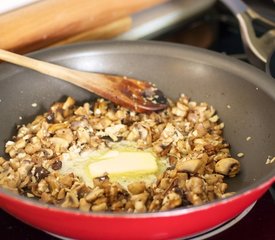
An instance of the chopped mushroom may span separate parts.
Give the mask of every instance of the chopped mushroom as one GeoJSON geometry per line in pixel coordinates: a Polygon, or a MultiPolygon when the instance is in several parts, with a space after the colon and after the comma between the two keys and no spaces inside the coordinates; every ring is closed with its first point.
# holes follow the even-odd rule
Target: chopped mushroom
{"type": "Polygon", "coordinates": [[[215,164],[215,170],[216,172],[224,175],[228,175],[229,177],[233,177],[239,172],[240,168],[240,162],[237,160],[233,158],[226,158],[222,159],[215,164]]]}
{"type": "MultiPolygon", "coordinates": [[[[220,120],[214,108],[205,102],[199,103],[192,101],[184,94],[175,102],[169,100],[169,107],[163,111],[147,114],[137,113],[103,99],[96,99],[95,101],[78,106],[73,98],[69,97],[64,103],[60,102],[54,103],[46,114],[39,115],[30,123],[18,127],[17,135],[5,144],[5,151],[10,157],[6,159],[0,156],[0,186],[22,195],[33,198],[37,198],[46,203],[68,208],[76,208],[86,212],[90,211],[139,212],[151,212],[164,211],[184,206],[197,205],[218,199],[230,196],[235,193],[225,191],[228,187],[224,180],[225,176],[233,177],[241,170],[239,161],[231,157],[229,145],[222,136],[224,125],[220,120]],[[167,165],[160,167],[154,175],[156,180],[150,184],[141,179],[124,186],[112,181],[107,173],[102,176],[91,179],[92,184],[88,184],[80,173],[62,171],[66,164],[65,162],[73,156],[80,157],[92,151],[109,151],[115,142],[131,142],[140,151],[150,151],[158,160],[167,161],[167,165]]],[[[267,163],[273,162],[274,158],[269,158],[267,163]]]]}
{"type": "Polygon", "coordinates": [[[178,162],[176,166],[176,169],[181,172],[182,171],[193,173],[195,173],[199,170],[203,163],[201,160],[197,159],[191,159],[193,160],[179,161],[178,162]]]}

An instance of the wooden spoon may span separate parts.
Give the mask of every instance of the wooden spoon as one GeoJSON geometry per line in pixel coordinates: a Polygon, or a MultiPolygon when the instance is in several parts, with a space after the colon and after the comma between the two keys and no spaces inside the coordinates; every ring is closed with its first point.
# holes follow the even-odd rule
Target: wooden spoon
{"type": "Polygon", "coordinates": [[[111,101],[117,104],[131,109],[138,112],[147,112],[163,110],[167,107],[167,101],[162,92],[149,82],[141,81],[123,76],[117,76],[106,74],[93,73],[74,70],[50,63],[41,61],[0,49],[0,59],[15,64],[29,68],[39,72],[71,83],[85,89],[111,101]]]}

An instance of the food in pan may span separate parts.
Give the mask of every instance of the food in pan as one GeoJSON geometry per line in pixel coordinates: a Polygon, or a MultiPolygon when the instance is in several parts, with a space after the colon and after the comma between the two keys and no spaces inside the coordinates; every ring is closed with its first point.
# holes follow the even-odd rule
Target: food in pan
{"type": "Polygon", "coordinates": [[[232,192],[226,192],[227,185],[224,181],[224,177],[233,177],[240,171],[240,162],[230,155],[229,145],[222,136],[224,125],[220,120],[213,107],[204,102],[200,103],[192,101],[185,95],[181,95],[176,102],[169,101],[169,107],[163,111],[147,114],[137,113],[116,105],[104,99],[98,99],[91,103],[87,102],[78,107],[73,98],[68,97],[65,102],[58,102],[53,104],[48,112],[36,117],[33,122],[18,127],[17,135],[12,140],[6,143],[6,152],[10,157],[0,157],[0,183],[2,187],[31,198],[36,198],[43,202],[67,208],[75,208],[86,211],[139,212],[152,212],[168,210],[183,206],[198,205],[232,195],[232,192]]]}

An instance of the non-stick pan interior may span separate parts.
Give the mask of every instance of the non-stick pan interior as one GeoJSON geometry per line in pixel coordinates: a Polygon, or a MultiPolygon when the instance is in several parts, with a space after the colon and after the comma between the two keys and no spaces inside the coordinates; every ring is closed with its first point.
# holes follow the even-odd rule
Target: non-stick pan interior
{"type": "MultiPolygon", "coordinates": [[[[268,156],[275,156],[274,144],[275,140],[275,87],[265,74],[243,63],[203,50],[179,45],[172,45],[143,42],[122,42],[98,43],[77,45],[54,49],[45,50],[32,55],[36,58],[42,59],[80,70],[126,75],[153,82],[171,98],[176,99],[181,93],[185,93],[195,101],[205,101],[211,104],[216,108],[221,119],[225,124],[225,138],[231,144],[233,157],[238,158],[237,153],[244,153],[244,157],[239,158],[242,166],[241,171],[237,178],[229,179],[230,189],[236,191],[259,184],[274,174],[274,164],[265,165],[268,156]]],[[[15,133],[16,125],[26,123],[32,120],[36,114],[45,112],[53,102],[63,100],[68,96],[72,96],[80,102],[90,100],[96,96],[84,90],[59,80],[23,68],[8,64],[1,64],[0,69],[0,125],[0,154],[4,154],[4,144],[15,133]]]]}

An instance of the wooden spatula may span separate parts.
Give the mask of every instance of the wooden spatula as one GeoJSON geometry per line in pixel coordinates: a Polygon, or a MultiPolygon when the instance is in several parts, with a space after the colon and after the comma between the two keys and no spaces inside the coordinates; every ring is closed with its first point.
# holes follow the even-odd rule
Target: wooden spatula
{"type": "Polygon", "coordinates": [[[103,74],[79,71],[50,63],[41,61],[0,49],[0,59],[8,62],[32,69],[39,72],[71,83],[85,89],[111,101],[117,104],[131,109],[137,112],[147,112],[163,110],[167,107],[167,101],[162,92],[156,88],[153,84],[124,76],[116,76],[107,74],[103,74]]]}

